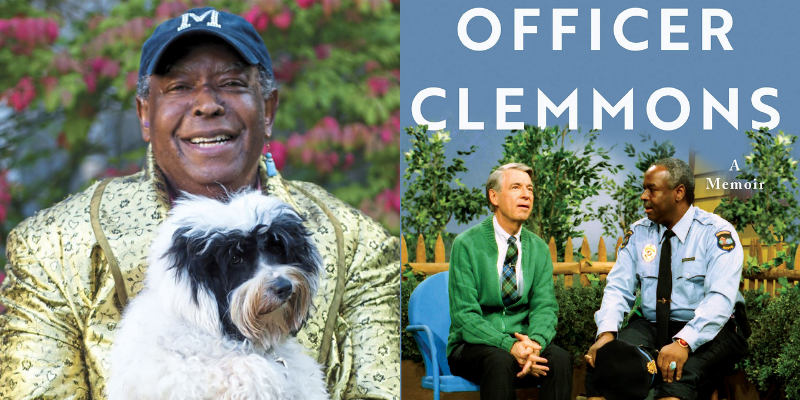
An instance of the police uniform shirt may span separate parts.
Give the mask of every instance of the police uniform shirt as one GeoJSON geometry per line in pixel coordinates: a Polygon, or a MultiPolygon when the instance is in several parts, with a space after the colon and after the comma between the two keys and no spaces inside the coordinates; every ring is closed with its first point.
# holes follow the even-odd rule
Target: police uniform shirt
{"type": "MultiPolygon", "coordinates": [[[[687,321],[685,327],[673,337],[685,339],[693,351],[714,338],[731,316],[736,301],[744,301],[738,290],[742,271],[743,253],[740,240],[732,225],[720,217],[692,206],[672,229],[675,234],[670,240],[672,251],[672,285],[670,319],[677,321],[687,321]]],[[[641,288],[641,305],[643,316],[649,321],[656,322],[656,290],[659,271],[660,253],[666,228],[645,218],[632,225],[619,249],[616,262],[608,276],[600,311],[594,313],[599,335],[604,332],[618,332],[625,313],[630,311],[634,303],[637,286],[641,288]]]]}
{"type": "MultiPolygon", "coordinates": [[[[508,240],[511,235],[506,232],[499,224],[496,216],[493,216],[493,224],[496,242],[498,250],[498,257],[497,266],[499,279],[498,284],[500,287],[500,291],[502,294],[503,269],[504,263],[508,248],[508,240]]],[[[518,252],[517,261],[515,267],[517,286],[517,294],[521,296],[524,286],[522,268],[521,270],[520,264],[522,257],[521,232],[521,227],[515,235],[518,252]]]]}

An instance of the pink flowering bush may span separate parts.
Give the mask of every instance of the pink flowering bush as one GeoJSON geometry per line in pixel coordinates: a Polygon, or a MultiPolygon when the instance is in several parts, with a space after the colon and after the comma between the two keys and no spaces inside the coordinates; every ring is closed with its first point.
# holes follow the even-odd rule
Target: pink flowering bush
{"type": "Polygon", "coordinates": [[[120,2],[104,12],[74,9],[80,2],[6,0],[0,10],[0,106],[14,111],[0,126],[15,127],[0,134],[0,238],[33,211],[49,206],[99,178],[129,174],[141,167],[146,146],[143,141],[134,149],[117,150],[132,139],[121,138],[113,124],[96,125],[100,115],[109,110],[133,117],[141,46],[158,24],[191,8],[208,5],[241,15],[261,33],[271,54],[281,102],[269,149],[284,178],[313,181],[385,224],[394,234],[399,234],[399,211],[395,199],[399,181],[399,3],[395,0],[157,0],[150,2],[120,2]],[[80,171],[93,171],[93,176],[77,181],[80,171]],[[47,176],[29,172],[44,168],[53,172],[47,176]],[[9,184],[5,177],[26,176],[9,184]]]}
{"type": "Polygon", "coordinates": [[[59,28],[57,23],[54,19],[44,18],[14,17],[8,19],[0,19],[0,46],[10,48],[12,53],[23,55],[29,55],[38,47],[44,47],[52,45],[55,41],[59,34],[59,28]]]}
{"type": "Polygon", "coordinates": [[[269,25],[269,21],[268,14],[260,9],[257,5],[253,5],[246,13],[242,15],[246,20],[252,24],[257,31],[262,32],[266,30],[269,25]]]}
{"type": "MultiPolygon", "coordinates": [[[[6,275],[5,274],[3,271],[0,271],[0,286],[4,280],[6,275]]],[[[0,304],[0,314],[1,314],[5,312],[5,308],[1,302],[0,304]]]]}
{"type": "Polygon", "coordinates": [[[306,9],[312,6],[317,1],[315,0],[296,0],[297,5],[301,8],[304,9],[306,9]]]}
{"type": "Polygon", "coordinates": [[[36,98],[36,92],[31,78],[26,76],[19,80],[16,86],[5,91],[3,93],[0,99],[5,100],[16,112],[20,112],[26,109],[31,102],[36,98]]]}
{"type": "MultiPolygon", "coordinates": [[[[7,178],[8,170],[0,170],[0,226],[2,226],[6,220],[8,214],[8,210],[11,200],[11,195],[7,178]]],[[[0,269],[0,286],[5,278],[4,271],[0,269]]],[[[0,313],[5,312],[5,308],[0,302],[0,313]]],[[[5,236],[0,236],[0,241],[4,239],[5,236]]]]}
{"type": "MultiPolygon", "coordinates": [[[[331,183],[327,188],[338,197],[356,205],[363,211],[379,220],[389,227],[399,227],[400,198],[399,189],[399,168],[397,161],[399,150],[399,117],[395,112],[387,121],[379,125],[370,126],[362,123],[357,123],[342,125],[333,117],[325,117],[304,133],[296,132],[292,133],[285,142],[285,154],[287,169],[298,175],[300,179],[305,179],[303,175],[322,177],[331,183]],[[357,164],[356,160],[367,160],[357,164]]],[[[278,141],[272,141],[273,155],[277,164],[279,155],[275,150],[278,141]]]]}
{"type": "Polygon", "coordinates": [[[291,26],[292,20],[292,13],[286,8],[279,13],[273,17],[273,22],[277,28],[283,30],[287,30],[291,26]]]}

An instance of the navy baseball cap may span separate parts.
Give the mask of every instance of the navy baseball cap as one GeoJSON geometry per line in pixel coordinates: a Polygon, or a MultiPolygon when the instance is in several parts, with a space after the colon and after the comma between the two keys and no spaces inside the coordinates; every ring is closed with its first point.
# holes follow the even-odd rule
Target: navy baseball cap
{"type": "Polygon", "coordinates": [[[233,47],[251,65],[261,65],[272,75],[272,62],[266,46],[261,37],[252,25],[242,17],[209,7],[190,9],[178,17],[168,20],[159,25],[143,45],[140,64],[139,77],[152,75],[156,68],[165,50],[178,39],[189,35],[200,34],[206,34],[218,37],[233,47]]]}

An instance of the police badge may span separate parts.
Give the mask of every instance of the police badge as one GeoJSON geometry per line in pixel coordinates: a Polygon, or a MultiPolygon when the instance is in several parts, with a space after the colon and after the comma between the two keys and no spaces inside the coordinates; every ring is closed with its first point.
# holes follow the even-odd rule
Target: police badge
{"type": "Polygon", "coordinates": [[[657,251],[657,250],[654,244],[649,244],[644,247],[642,254],[642,257],[645,262],[650,262],[655,258],[657,251]]]}

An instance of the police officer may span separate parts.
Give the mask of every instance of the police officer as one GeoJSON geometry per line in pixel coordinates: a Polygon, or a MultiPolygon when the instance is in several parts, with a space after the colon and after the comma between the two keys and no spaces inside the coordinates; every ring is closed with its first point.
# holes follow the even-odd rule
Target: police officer
{"type": "Polygon", "coordinates": [[[599,399],[603,382],[594,379],[594,368],[598,349],[616,338],[635,345],[660,349],[656,363],[660,380],[655,385],[655,398],[692,400],[710,395],[708,382],[731,368],[733,364],[747,353],[747,344],[741,328],[732,317],[736,303],[744,303],[738,288],[742,271],[743,253],[740,240],[732,225],[718,216],[693,206],[695,184],[692,171],[683,160],[669,158],[656,161],[644,174],[644,191],[641,197],[648,217],[633,223],[619,249],[616,264],[608,276],[601,308],[594,316],[598,328],[597,340],[585,357],[589,365],[586,380],[587,397],[599,399]],[[631,310],[635,300],[637,287],[641,288],[642,317],[634,316],[623,330],[619,331],[625,315],[631,310]]]}

